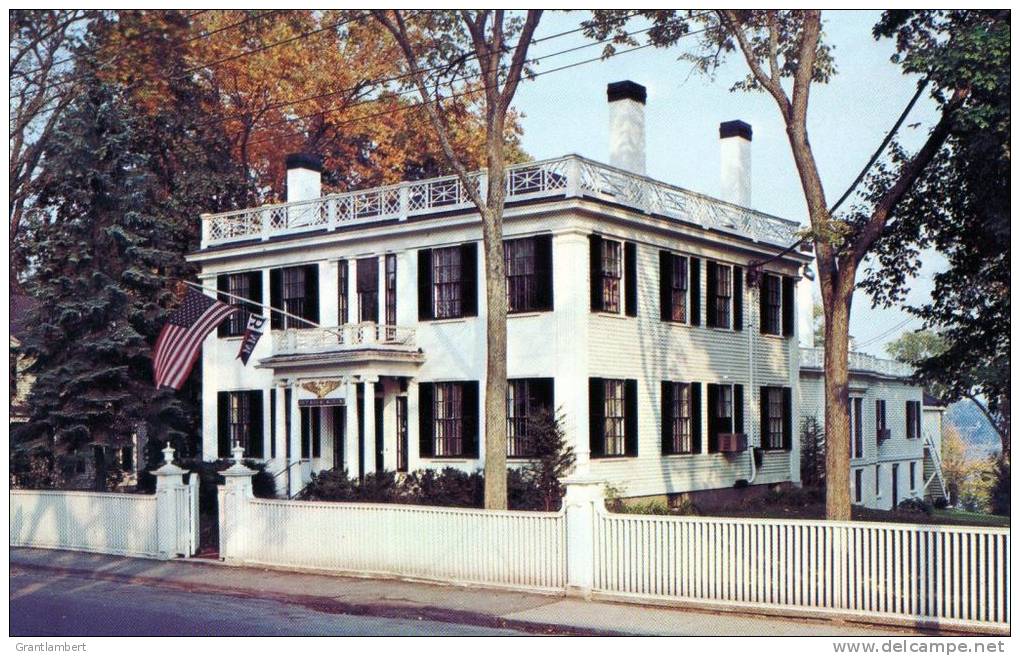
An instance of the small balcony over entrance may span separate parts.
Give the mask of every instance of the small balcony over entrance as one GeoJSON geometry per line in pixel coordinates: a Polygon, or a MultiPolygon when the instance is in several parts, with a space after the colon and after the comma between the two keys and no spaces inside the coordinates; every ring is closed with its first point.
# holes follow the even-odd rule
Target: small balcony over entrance
{"type": "Polygon", "coordinates": [[[358,323],[332,327],[294,328],[272,331],[273,352],[271,356],[260,361],[257,366],[277,370],[340,365],[376,365],[374,373],[389,375],[411,375],[424,360],[424,355],[415,343],[415,331],[413,327],[387,325],[372,323],[358,323]]]}

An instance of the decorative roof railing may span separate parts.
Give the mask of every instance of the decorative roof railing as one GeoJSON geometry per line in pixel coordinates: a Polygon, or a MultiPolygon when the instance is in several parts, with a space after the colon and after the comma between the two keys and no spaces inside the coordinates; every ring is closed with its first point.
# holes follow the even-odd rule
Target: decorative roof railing
{"type": "MultiPolygon", "coordinates": [[[[914,369],[909,365],[892,359],[882,358],[859,352],[850,351],[848,359],[848,363],[851,373],[873,373],[890,377],[910,378],[914,373],[914,369]]],[[[824,349],[819,347],[807,348],[803,346],[800,350],[800,368],[824,369],[824,349]]]]}
{"type": "MultiPolygon", "coordinates": [[[[735,205],[577,156],[569,156],[508,167],[506,178],[506,201],[515,201],[538,198],[583,197],[601,199],[650,214],[655,214],[785,248],[797,240],[798,223],[735,205]]],[[[328,195],[306,201],[277,204],[202,216],[202,247],[252,240],[267,240],[274,237],[389,220],[401,220],[442,211],[474,209],[466,190],[456,175],[359,191],[328,195]]],[[[486,189],[486,172],[471,174],[471,181],[484,196],[486,189]]]]}

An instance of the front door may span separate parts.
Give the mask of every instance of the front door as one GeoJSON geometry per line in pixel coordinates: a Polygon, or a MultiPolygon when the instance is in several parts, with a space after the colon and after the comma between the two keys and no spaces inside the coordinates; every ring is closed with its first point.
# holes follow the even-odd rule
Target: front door
{"type": "Polygon", "coordinates": [[[892,503],[892,510],[895,510],[899,506],[898,493],[898,464],[893,464],[892,467],[891,495],[892,503]]]}

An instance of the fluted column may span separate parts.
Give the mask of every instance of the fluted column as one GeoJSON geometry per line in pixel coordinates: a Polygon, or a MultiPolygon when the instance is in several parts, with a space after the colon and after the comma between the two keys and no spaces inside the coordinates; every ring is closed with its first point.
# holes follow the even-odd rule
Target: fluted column
{"type": "Polygon", "coordinates": [[[364,404],[363,409],[364,415],[365,455],[364,460],[365,474],[376,472],[376,440],[383,437],[376,435],[375,388],[379,377],[365,377],[364,382],[364,404]]]}
{"type": "Polygon", "coordinates": [[[353,377],[347,376],[345,380],[345,437],[345,466],[348,476],[354,478],[360,476],[358,457],[358,436],[357,423],[358,411],[356,399],[356,390],[353,377]]]}

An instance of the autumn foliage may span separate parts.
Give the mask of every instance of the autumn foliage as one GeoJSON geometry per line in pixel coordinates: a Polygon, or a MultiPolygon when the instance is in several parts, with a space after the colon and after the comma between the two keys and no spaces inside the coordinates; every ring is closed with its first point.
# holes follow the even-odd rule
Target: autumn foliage
{"type": "MultiPolygon", "coordinates": [[[[283,155],[297,151],[317,153],[324,158],[323,184],[326,191],[343,191],[450,173],[433,131],[428,129],[417,96],[410,91],[398,48],[364,12],[339,10],[207,11],[122,11],[106,26],[103,41],[106,77],[126,85],[135,102],[156,112],[169,84],[188,77],[210,91],[209,107],[198,108],[206,117],[201,126],[222,131],[230,142],[234,156],[265,201],[277,199],[283,189],[283,155]]],[[[462,95],[450,107],[456,149],[472,169],[484,166],[485,131],[479,108],[480,96],[462,95]]],[[[513,112],[507,125],[508,158],[512,163],[525,157],[519,146],[520,124],[513,112]]],[[[465,80],[460,93],[472,88],[472,80],[465,80]]]]}

